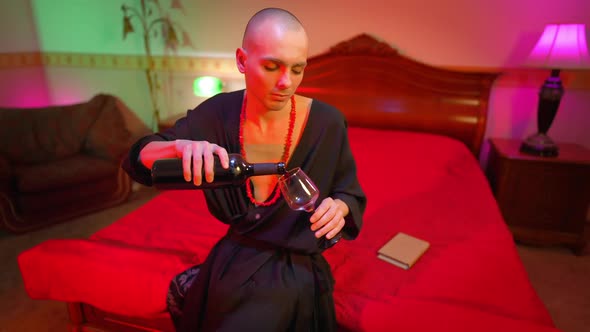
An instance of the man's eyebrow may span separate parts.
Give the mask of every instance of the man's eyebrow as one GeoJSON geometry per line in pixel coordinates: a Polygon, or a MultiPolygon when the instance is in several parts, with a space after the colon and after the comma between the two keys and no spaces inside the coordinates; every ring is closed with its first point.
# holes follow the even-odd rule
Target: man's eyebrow
{"type": "MultiPolygon", "coordinates": [[[[288,64],[281,60],[276,58],[270,57],[262,57],[263,60],[268,61],[269,61],[287,66],[288,64]]],[[[293,67],[297,67],[297,66],[301,67],[305,67],[307,64],[306,60],[305,62],[301,62],[293,64],[293,67]]]]}

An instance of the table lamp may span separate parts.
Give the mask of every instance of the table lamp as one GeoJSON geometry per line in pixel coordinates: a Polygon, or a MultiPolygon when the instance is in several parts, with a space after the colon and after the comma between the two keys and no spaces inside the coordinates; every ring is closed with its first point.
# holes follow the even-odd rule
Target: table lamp
{"type": "Polygon", "coordinates": [[[562,69],[577,69],[590,68],[590,59],[587,45],[585,24],[549,24],[545,28],[541,36],[529,55],[526,65],[541,68],[547,68],[551,70],[551,74],[545,81],[540,90],[537,114],[537,133],[526,138],[521,145],[521,152],[539,156],[553,157],[558,155],[559,150],[557,145],[547,134],[557,112],[564,90],[559,74],[562,69]]]}

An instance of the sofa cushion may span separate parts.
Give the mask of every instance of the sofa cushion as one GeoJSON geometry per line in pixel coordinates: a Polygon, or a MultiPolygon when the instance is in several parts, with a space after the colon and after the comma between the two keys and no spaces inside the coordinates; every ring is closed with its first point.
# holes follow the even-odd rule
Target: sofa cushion
{"type": "Polygon", "coordinates": [[[74,156],[53,161],[49,163],[43,163],[32,165],[20,165],[15,168],[16,178],[16,189],[20,192],[38,192],[50,189],[52,190],[86,182],[106,176],[110,174],[115,178],[119,165],[93,156],[78,154],[74,156]]]}
{"type": "Polygon", "coordinates": [[[119,186],[114,175],[108,175],[105,177],[75,185],[47,191],[20,193],[14,197],[14,205],[17,211],[25,218],[33,218],[41,216],[45,218],[58,217],[71,214],[71,216],[85,210],[97,210],[107,197],[115,197],[114,193],[118,190],[119,186]]]}
{"type": "Polygon", "coordinates": [[[0,133],[0,154],[13,164],[27,164],[38,163],[70,156],[79,152],[89,129],[97,116],[104,100],[99,98],[94,98],[88,102],[71,105],[21,109],[17,108],[8,108],[0,109],[0,122],[2,126],[0,133]]]}

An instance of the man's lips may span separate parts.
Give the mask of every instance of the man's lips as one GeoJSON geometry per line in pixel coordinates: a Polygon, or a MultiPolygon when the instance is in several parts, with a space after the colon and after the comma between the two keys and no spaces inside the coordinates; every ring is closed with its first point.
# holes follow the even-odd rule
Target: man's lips
{"type": "Polygon", "coordinates": [[[271,94],[271,97],[274,99],[284,100],[289,98],[291,96],[287,94],[271,94]]]}

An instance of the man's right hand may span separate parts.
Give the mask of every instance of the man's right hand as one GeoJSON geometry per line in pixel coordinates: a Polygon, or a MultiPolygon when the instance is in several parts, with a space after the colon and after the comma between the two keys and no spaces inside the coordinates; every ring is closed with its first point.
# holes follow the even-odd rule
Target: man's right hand
{"type": "Polygon", "coordinates": [[[192,180],[195,185],[200,185],[202,182],[202,167],[205,171],[205,181],[211,183],[214,178],[214,154],[216,154],[219,158],[223,168],[229,168],[229,158],[226,149],[216,144],[205,141],[195,141],[180,139],[174,141],[177,157],[183,159],[183,171],[184,179],[188,182],[192,180]]]}
{"type": "Polygon", "coordinates": [[[214,154],[218,155],[221,162],[222,167],[229,168],[229,158],[226,149],[215,144],[204,141],[195,141],[179,139],[174,141],[153,141],[144,146],[139,155],[139,160],[146,168],[151,169],[155,160],[167,158],[181,158],[183,161],[183,173],[184,179],[188,182],[193,181],[195,185],[200,185],[202,181],[202,167],[205,171],[205,181],[212,182],[214,178],[214,154]]]}

